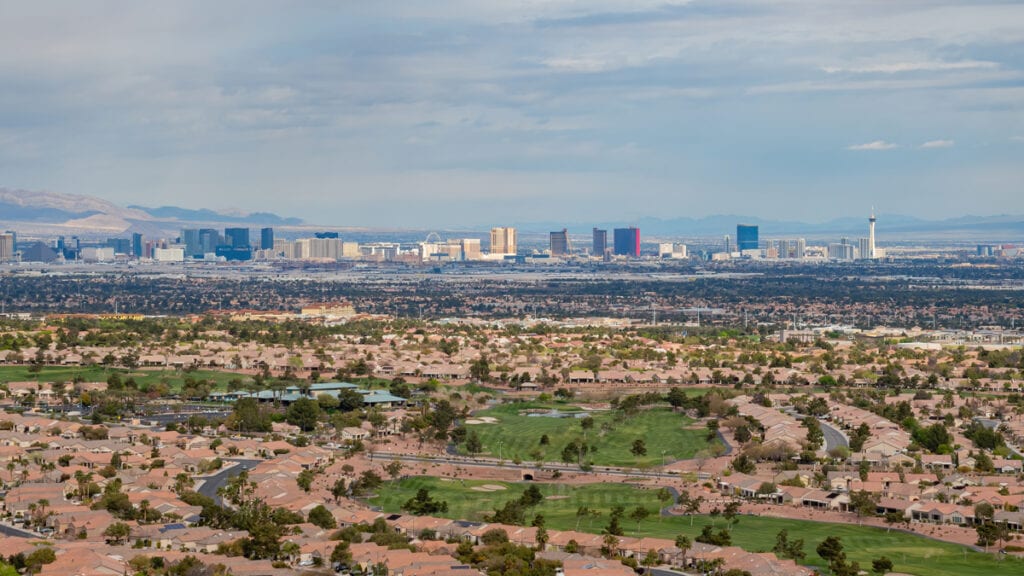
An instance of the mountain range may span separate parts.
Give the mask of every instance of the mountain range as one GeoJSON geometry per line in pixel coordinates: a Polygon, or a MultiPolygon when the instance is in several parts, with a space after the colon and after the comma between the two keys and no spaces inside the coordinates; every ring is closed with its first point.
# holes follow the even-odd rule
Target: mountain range
{"type": "Polygon", "coordinates": [[[137,232],[156,237],[176,235],[182,227],[203,225],[214,227],[225,225],[296,226],[303,224],[299,218],[287,218],[265,212],[243,213],[227,213],[204,209],[192,209],[169,206],[152,208],[136,205],[124,207],[93,196],[4,188],[0,188],[0,224],[6,229],[11,229],[30,234],[54,234],[109,235],[137,232]]]}

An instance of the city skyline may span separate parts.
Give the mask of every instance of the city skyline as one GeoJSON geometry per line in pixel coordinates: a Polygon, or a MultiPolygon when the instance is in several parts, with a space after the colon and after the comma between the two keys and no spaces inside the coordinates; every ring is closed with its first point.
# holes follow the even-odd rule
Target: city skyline
{"type": "Polygon", "coordinates": [[[284,212],[318,223],[329,220],[352,226],[489,226],[496,212],[508,222],[543,220],[550,213],[577,214],[580,221],[716,214],[724,204],[769,217],[824,221],[873,203],[888,214],[913,214],[930,219],[975,214],[1023,213],[1024,123],[1022,117],[1024,6],[1004,3],[757,3],[564,1],[518,4],[462,2],[363,5],[300,4],[285,10],[271,3],[110,3],[53,9],[24,3],[5,9],[0,69],[7,80],[0,90],[0,164],[8,187],[94,195],[126,204],[171,204],[284,212]]]}

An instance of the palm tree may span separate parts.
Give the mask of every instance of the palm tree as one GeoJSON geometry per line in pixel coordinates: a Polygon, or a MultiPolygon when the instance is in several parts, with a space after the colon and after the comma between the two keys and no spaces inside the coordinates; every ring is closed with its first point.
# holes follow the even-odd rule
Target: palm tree
{"type": "Polygon", "coordinates": [[[681,552],[680,565],[685,567],[685,561],[686,555],[689,549],[692,548],[692,540],[686,535],[680,534],[675,537],[675,546],[680,549],[681,552]]]}

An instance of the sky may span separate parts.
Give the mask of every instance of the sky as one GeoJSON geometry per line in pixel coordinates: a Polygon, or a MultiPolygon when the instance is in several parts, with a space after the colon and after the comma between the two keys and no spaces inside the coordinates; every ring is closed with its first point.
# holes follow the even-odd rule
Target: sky
{"type": "Polygon", "coordinates": [[[482,226],[521,222],[598,222],[734,214],[813,222],[877,212],[934,219],[973,214],[1024,214],[1024,3],[972,1],[736,0],[529,0],[311,1],[211,0],[61,2],[0,0],[0,186],[98,196],[118,203],[273,212],[323,225],[386,227],[482,226]]]}

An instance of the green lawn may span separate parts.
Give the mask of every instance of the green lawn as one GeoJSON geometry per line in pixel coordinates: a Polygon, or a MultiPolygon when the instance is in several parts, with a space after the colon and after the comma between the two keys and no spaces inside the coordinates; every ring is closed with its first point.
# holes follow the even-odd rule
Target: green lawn
{"type": "MultiPolygon", "coordinates": [[[[744,515],[732,530],[733,544],[757,552],[770,550],[779,531],[784,528],[788,530],[790,539],[805,539],[806,564],[818,567],[825,566],[813,549],[828,535],[840,536],[849,558],[868,570],[872,559],[884,555],[893,560],[897,572],[926,576],[982,576],[1024,574],[1024,561],[1010,558],[1000,561],[991,555],[974,552],[965,547],[931,540],[901,532],[846,524],[830,524],[744,515]]],[[[530,512],[543,514],[550,530],[577,529],[576,511],[581,505],[601,511],[600,517],[580,520],[578,530],[597,533],[607,524],[611,506],[625,506],[627,517],[621,522],[628,536],[636,536],[636,523],[628,519],[629,510],[642,505],[653,513],[640,524],[640,535],[673,539],[679,532],[696,537],[703,525],[711,523],[710,517],[698,516],[692,520],[686,517],[659,518],[654,512],[662,506],[654,491],[623,484],[594,484],[579,486],[555,484],[536,484],[548,499],[530,512]]],[[[510,499],[519,497],[529,484],[492,481],[448,481],[431,477],[413,477],[394,483],[387,483],[370,502],[388,512],[401,512],[401,505],[423,487],[434,497],[449,502],[449,511],[444,516],[455,519],[483,520],[483,516],[510,499]],[[506,490],[486,492],[472,489],[486,485],[503,486],[506,490]]],[[[716,520],[716,527],[725,527],[724,519],[716,520]]]]}
{"type": "MultiPolygon", "coordinates": [[[[614,412],[594,413],[594,428],[585,432],[587,444],[597,448],[587,456],[587,460],[597,466],[660,466],[664,457],[666,461],[690,458],[698,451],[709,446],[704,429],[686,429],[693,424],[693,420],[668,409],[659,408],[644,411],[616,423],[614,412]],[[645,441],[647,453],[643,456],[636,456],[631,453],[633,442],[639,438],[645,441]]],[[[509,460],[536,461],[539,457],[545,461],[561,461],[562,450],[571,440],[584,438],[581,420],[573,418],[533,417],[519,414],[523,410],[541,407],[554,407],[563,412],[580,410],[572,406],[517,403],[500,405],[477,413],[473,417],[494,417],[498,423],[467,425],[468,431],[477,433],[483,445],[483,453],[509,460]],[[545,434],[549,439],[547,446],[539,443],[545,434]]]]}
{"type": "Polygon", "coordinates": [[[139,385],[145,387],[151,386],[164,382],[172,392],[179,391],[186,377],[191,377],[196,380],[206,379],[215,382],[215,390],[224,391],[229,380],[236,378],[249,383],[252,379],[246,375],[214,370],[199,370],[188,372],[177,370],[140,368],[135,370],[119,368],[106,368],[99,366],[80,367],[76,366],[45,366],[37,373],[30,372],[29,366],[2,366],[0,370],[0,383],[16,381],[59,382],[69,382],[78,376],[89,382],[106,381],[112,372],[118,372],[123,379],[134,378],[139,385]]]}

